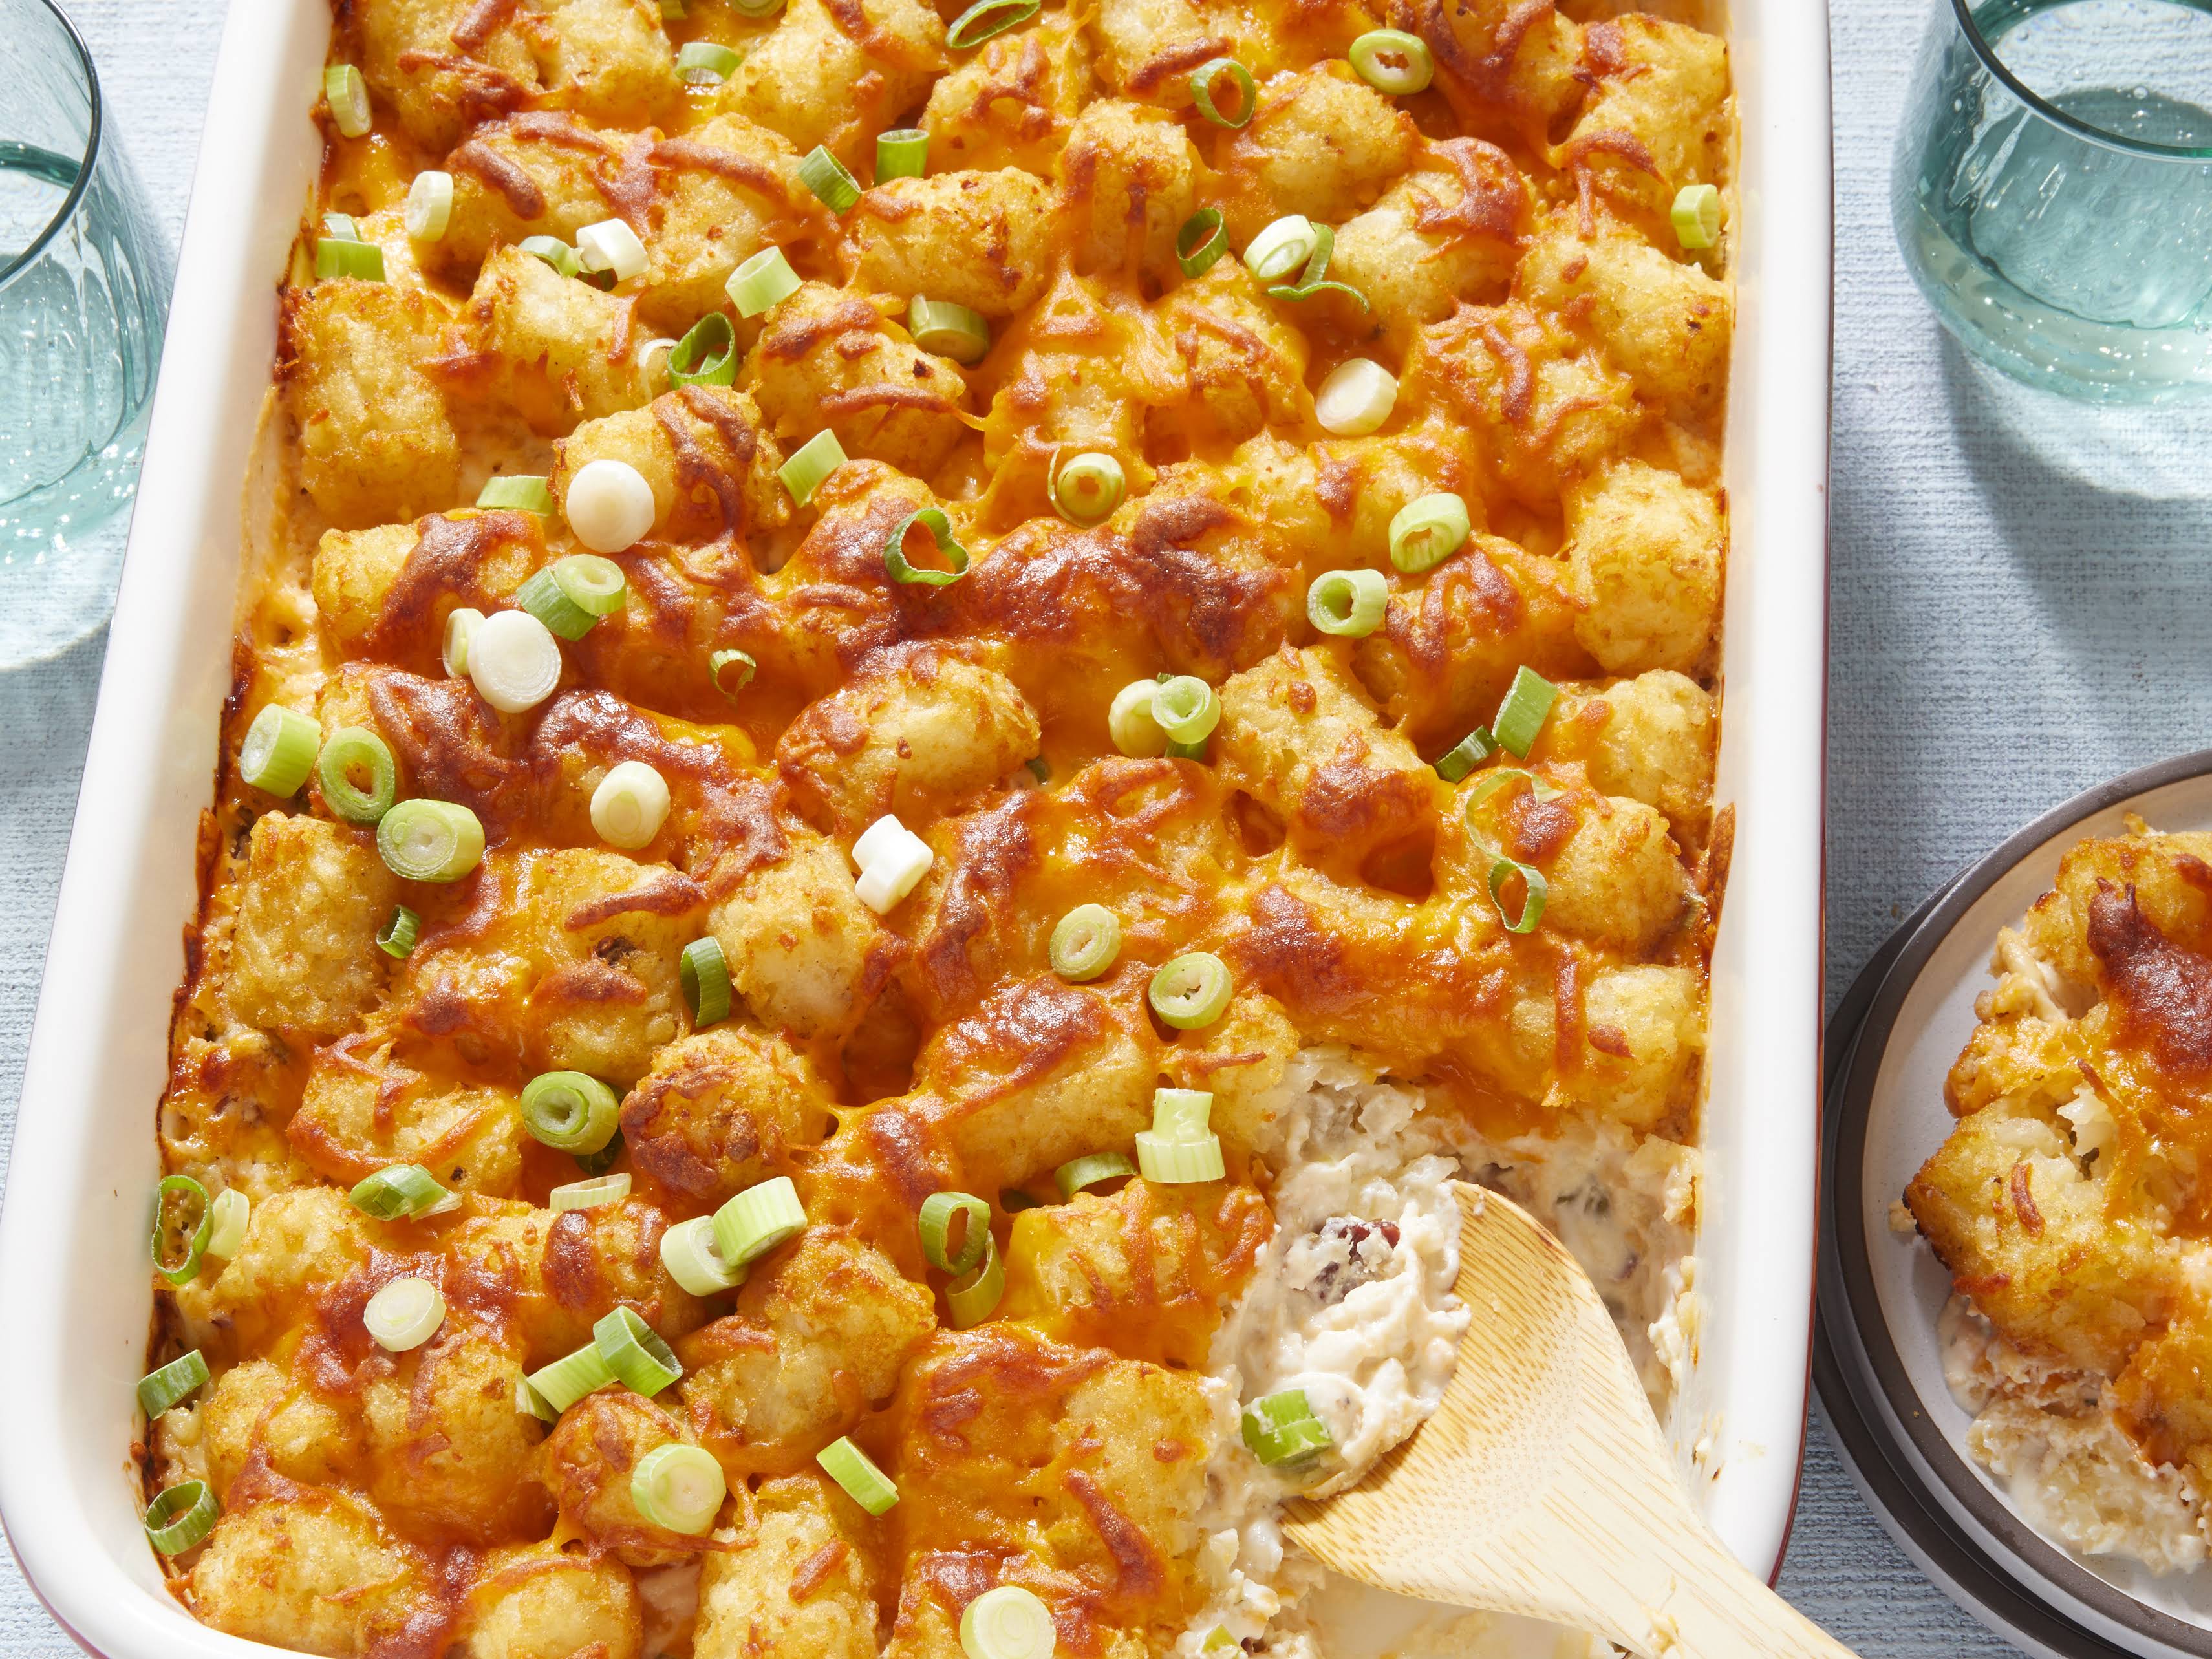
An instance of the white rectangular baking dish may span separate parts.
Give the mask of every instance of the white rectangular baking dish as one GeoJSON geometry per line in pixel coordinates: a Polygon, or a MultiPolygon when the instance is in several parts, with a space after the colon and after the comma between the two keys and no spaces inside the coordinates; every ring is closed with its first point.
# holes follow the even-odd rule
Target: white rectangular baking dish
{"type": "MultiPolygon", "coordinates": [[[[230,683],[234,602],[250,451],[274,352],[276,284],[317,167],[319,137],[310,120],[330,29],[329,0],[236,0],[227,21],[182,252],[152,430],[29,1054],[0,1232],[0,1322],[11,1357],[0,1376],[0,1516],[32,1586],[81,1645],[115,1659],[243,1659],[252,1645],[198,1626],[167,1594],[142,1529],[130,1468],[133,1387],[142,1370],[151,1306],[145,1247],[172,994],[182,969],[179,938],[194,912],[196,821],[209,800],[220,709],[230,683]]],[[[1713,967],[1713,1031],[1700,1278],[1705,1311],[1695,1378],[1674,1414],[1678,1444],[1706,1441],[1698,1482],[1707,1511],[1740,1557],[1762,1571],[1778,1565],[1795,1495],[1807,1390],[1818,1112],[1831,201],[1826,18],[1820,0],[1737,0],[1730,30],[1741,117],[1740,305],[1728,475],[1733,515],[1719,799],[1737,806],[1736,854],[1713,967]]]]}

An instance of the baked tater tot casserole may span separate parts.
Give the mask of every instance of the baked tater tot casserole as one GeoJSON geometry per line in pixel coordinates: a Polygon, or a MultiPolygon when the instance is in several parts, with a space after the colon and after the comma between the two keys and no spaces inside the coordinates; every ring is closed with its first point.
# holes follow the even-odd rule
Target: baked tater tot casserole
{"type": "MultiPolygon", "coordinates": [[[[1144,0],[340,0],[318,117],[325,152],[287,278],[217,779],[171,1040],[143,1456],[149,1534],[179,1599],[209,1626],[287,1649],[380,1659],[952,1659],[1356,1653],[1330,1622],[1344,1589],[1281,1540],[1279,1503],[1349,1486],[1435,1407],[1469,1316],[1455,1299],[1459,1174],[1531,1204],[1589,1266],[1662,1404],[1694,1359],[1698,1115],[1709,954],[1733,823],[1713,807],[1734,123],[1725,46],[1677,5],[1650,16],[1598,0],[1304,0],[1297,6],[1144,0]]],[[[1474,1614],[1439,1638],[1478,1655],[1526,1634],[1474,1614]]]]}
{"type": "Polygon", "coordinates": [[[2212,835],[2159,832],[2132,818],[2124,835],[2081,841],[2061,859],[2056,884],[1996,945],[1992,987],[1976,1000],[1978,1024],[1947,1079],[1946,1098],[1958,1124],[1909,1186],[1900,1226],[1915,1224],[1953,1275],[1954,1295],[1940,1319],[1946,1380],[1973,1419],[1968,1448],[2041,1530],[2084,1555],[2129,1557],[2160,1574],[2197,1568],[2205,1559],[2212,1444],[2205,1377],[2212,1361],[2212,1257],[2206,1254],[2205,1112],[2212,1096],[2212,835]]]}

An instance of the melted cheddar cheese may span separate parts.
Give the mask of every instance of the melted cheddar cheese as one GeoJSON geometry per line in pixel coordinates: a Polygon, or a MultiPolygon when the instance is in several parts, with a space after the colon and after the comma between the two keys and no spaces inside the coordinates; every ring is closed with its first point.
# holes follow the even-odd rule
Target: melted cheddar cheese
{"type": "Polygon", "coordinates": [[[1694,1137],[1710,933],[1730,824],[1711,804],[1726,505],[1717,481],[1732,307],[1725,253],[1686,251],[1668,218],[1678,189],[1727,183],[1734,120],[1719,38],[1599,0],[1057,0],[977,46],[947,45],[958,6],[921,0],[792,0],[764,18],[715,0],[341,0],[331,58],[365,75],[374,125],[349,139],[325,113],[322,185],[282,303],[270,544],[250,565],[160,1133],[165,1170],[252,1200],[242,1243],[161,1297],[155,1359],[199,1348],[213,1380],[149,1429],[149,1487],[205,1479],[222,1516],[172,1581],[199,1619],[239,1635],[325,1655],[855,1659],[956,1655],[961,1608],[1000,1583],[1041,1595],[1068,1655],[1171,1652],[1205,1603],[1197,1516],[1220,1433],[1207,1352],[1274,1227],[1263,1131],[1301,1047],[1343,1044],[1496,1142],[1599,1124],[1670,1143],[1694,1137]],[[619,553],[624,602],[572,643],[550,697],[504,715],[441,662],[454,610],[510,611],[530,576],[580,548],[558,504],[592,461],[622,461],[651,487],[652,528],[619,553]],[[271,703],[388,744],[401,795],[465,805],[488,838],[481,866],[447,884],[403,880],[314,781],[279,799],[240,777],[239,743],[271,703]],[[1060,1199],[1057,1165],[1133,1143],[1163,1085],[1210,1091],[1227,1178],[1060,1199]],[[664,1231],[774,1176],[794,1181],[809,1225],[721,1297],[685,1292],[660,1261],[664,1231]],[[526,1132],[520,1091],[543,1072],[586,1072],[620,1095],[622,1202],[556,1212],[548,1195],[579,1167],[526,1132]],[[574,1350],[619,1305],[672,1344],[684,1375],[655,1396],[604,1388],[547,1424],[515,1405],[518,1380],[574,1350]],[[987,1197],[1008,1288],[990,1317],[958,1329],[916,1234],[923,1200],[948,1188],[987,1197]],[[1107,714],[1124,685],[1174,674],[1214,686],[1222,718],[1197,758],[1117,753],[1107,714]],[[732,1493],[713,1531],[678,1534],[639,1511],[630,1472],[664,1443],[710,1450],[732,1493]],[[1560,688],[1534,748],[1447,783],[1432,763],[1493,714],[1523,667],[1560,688]],[[1333,291],[1273,294],[1237,255],[1284,215],[1334,228],[1333,291]],[[880,915],[856,896],[852,844],[887,814],[928,843],[920,886],[880,915]],[[1212,1024],[1178,1031],[1147,1008],[1152,971],[1199,949],[1229,965],[1234,997],[1212,1024]],[[880,133],[925,129],[929,166],[833,211],[799,177],[817,145],[868,181],[880,133]],[[631,760],[666,780],[665,825],[635,851],[593,833],[593,789],[631,760]],[[602,289],[520,248],[614,219],[647,250],[643,273],[602,289]],[[1393,567],[1393,515],[1439,491],[1464,500],[1472,532],[1431,570],[1393,567]],[[732,382],[670,387],[653,344],[720,308],[734,325],[732,382]],[[369,1297],[408,1275],[440,1285],[447,1314],[426,1344],[388,1352],[363,1324],[369,1297]],[[1355,357],[1389,370],[1395,402],[1367,436],[1324,430],[1315,391],[1355,357]],[[377,1221],[348,1201],[353,1184],[394,1163],[420,1164],[460,1201],[422,1220],[377,1221]],[[1426,40],[1434,86],[1389,98],[1346,63],[1355,37],[1387,24],[1426,40]],[[886,540],[936,507],[971,561],[948,586],[893,581],[886,540]],[[1339,568],[1380,572],[1388,609],[1362,638],[1316,633],[1307,589],[1339,568]],[[1119,959],[1089,983],[1053,973],[1049,934],[1079,903],[1119,916],[1119,959]],[[1055,466],[1081,451],[1117,459],[1127,500],[1088,528],[1053,510],[1055,466]],[[991,345],[972,367],[921,349],[903,325],[916,295],[975,312],[991,345]],[[848,1435],[898,1484],[898,1505],[872,1519],[820,1473],[816,1453],[848,1435]],[[695,1030],[678,957],[710,937],[728,964],[732,1017],[695,1030]],[[753,319],[725,297],[735,266],[774,244],[804,285],[753,319]],[[384,278],[313,277],[321,214],[353,215],[384,278]],[[1194,107],[1191,72],[1218,57],[1246,65],[1257,89],[1240,127],[1194,107]],[[1492,889],[1501,854],[1542,878],[1540,921],[1516,934],[1492,889]],[[401,204],[424,168],[453,177],[443,235],[410,240],[401,204]],[[801,505],[778,469],[824,429],[848,457],[801,505]],[[488,477],[546,476],[553,514],[471,507],[488,477]],[[1231,252],[1186,276],[1177,236],[1212,208],[1231,252]],[[675,53],[698,40],[741,54],[726,82],[686,83],[675,53]],[[376,936],[404,904],[421,934],[399,959],[376,936]],[[709,666],[726,650],[757,665],[732,695],[709,666]]]}

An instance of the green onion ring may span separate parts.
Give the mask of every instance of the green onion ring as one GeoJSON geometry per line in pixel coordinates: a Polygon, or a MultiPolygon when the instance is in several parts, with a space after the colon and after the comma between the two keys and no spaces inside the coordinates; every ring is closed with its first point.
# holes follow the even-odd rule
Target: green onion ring
{"type": "Polygon", "coordinates": [[[526,475],[498,475],[486,481],[475,504],[483,510],[521,510],[549,517],[555,509],[547,477],[526,475]]]}
{"type": "Polygon", "coordinates": [[[945,1291],[954,1328],[965,1329],[981,1322],[996,1310],[1004,1295],[1006,1272],[994,1237],[986,1233],[986,1249],[981,1261],[968,1273],[947,1285],[945,1291]]]}
{"type": "Polygon", "coordinates": [[[368,135],[372,124],[372,109],[365,77],[357,67],[348,63],[327,67],[324,77],[325,97],[335,125],[342,137],[356,139],[368,135]]]}
{"type": "Polygon", "coordinates": [[[526,1131],[541,1144],[571,1154],[597,1152],[611,1139],[619,1121],[619,1101],[611,1086],[588,1074],[570,1071],[543,1073],[532,1078],[521,1092],[521,1112],[526,1131]]]}
{"type": "Polygon", "coordinates": [[[418,914],[404,905],[398,905],[376,937],[377,946],[392,957],[403,959],[412,952],[419,934],[420,919],[418,914]]]}
{"type": "Polygon", "coordinates": [[[1266,1396],[1245,1409],[1241,1419],[1241,1434],[1246,1446],[1262,1464],[1274,1466],[1304,1461],[1331,1445],[1334,1440],[1326,1426],[1316,1418],[1303,1389],[1291,1389],[1266,1396]]]}
{"type": "Polygon", "coordinates": [[[1075,457],[1056,471],[1052,482],[1053,501],[1064,518],[1082,528],[1095,526],[1110,516],[1122,502],[1126,489],[1126,473],[1116,457],[1100,452],[1086,452],[1075,457]]]}
{"type": "Polygon", "coordinates": [[[1557,699],[1557,687],[1533,670],[1522,665],[1518,670],[1490,728],[1501,746],[1519,758],[1527,759],[1557,699]]]}
{"type": "Polygon", "coordinates": [[[849,1437],[842,1437],[817,1453],[817,1462],[838,1486],[869,1515],[881,1516],[896,1504],[899,1496],[896,1486],[884,1473],[849,1437]]]}
{"type": "Polygon", "coordinates": [[[757,252],[738,265],[725,284],[725,291],[742,318],[749,319],[760,315],[796,291],[803,285],[781,247],[771,245],[757,252]]]}
{"type": "Polygon", "coordinates": [[[1316,578],[1309,590],[1307,609],[1309,621],[1322,634],[1346,637],[1364,637],[1375,632],[1383,621],[1387,609],[1389,585],[1381,573],[1370,568],[1331,570],[1316,578]]]}
{"type": "Polygon", "coordinates": [[[957,1191],[941,1191],[930,1194],[920,1209],[917,1225],[923,1253],[931,1266],[957,1277],[967,1274],[976,1267],[989,1247],[989,1205],[979,1197],[957,1191]],[[966,1216],[967,1225],[957,1251],[950,1243],[955,1217],[966,1216]]]}
{"type": "Polygon", "coordinates": [[[526,1376],[526,1382],[557,1416],[587,1395],[615,1380],[613,1372],[595,1345],[588,1345],[526,1376]]]}
{"type": "Polygon", "coordinates": [[[679,981],[695,1030],[714,1024],[727,1018],[731,1011],[731,984],[725,955],[717,938],[708,934],[688,944],[679,957],[679,981]]]}
{"type": "Polygon", "coordinates": [[[1434,769],[1440,778],[1449,783],[1458,783],[1478,767],[1486,763],[1499,752],[1499,746],[1487,728],[1478,726],[1435,763],[1434,769]]]}
{"type": "Polygon", "coordinates": [[[1443,562],[1463,545],[1471,532],[1471,519],[1465,501],[1457,495],[1438,492],[1424,495],[1407,504],[1393,517],[1389,528],[1389,556],[1395,567],[1403,574],[1419,574],[1443,562]]]}
{"type": "Polygon", "coordinates": [[[1172,1139],[1152,1131],[1139,1131],[1134,1137],[1139,1170],[1146,1181],[1163,1185],[1204,1183],[1222,1179],[1226,1170],[1218,1136],[1210,1133],[1197,1140],[1172,1139]]]}
{"type": "Polygon", "coordinates": [[[1122,929],[1118,916],[1102,904],[1088,903],[1073,908],[1056,924],[1048,941],[1048,959],[1054,973],[1066,981],[1082,983],[1097,978],[1112,966],[1120,951],[1122,929]]]}
{"type": "Polygon", "coordinates": [[[1195,278],[1203,275],[1226,252],[1228,243],[1221,210],[1209,206],[1196,212],[1184,222],[1177,234],[1175,249],[1179,265],[1187,277],[1195,278]]]}
{"type": "Polygon", "coordinates": [[[238,768],[241,779],[250,786],[281,798],[292,796],[307,781],[321,744],[320,726],[312,717],[274,702],[264,706],[252,721],[239,750],[238,768]]]}
{"type": "Polygon", "coordinates": [[[779,467],[778,475],[798,507],[806,506],[822,483],[848,459],[834,432],[825,428],[805,444],[779,467]]]}
{"type": "Polygon", "coordinates": [[[315,273],[318,280],[338,278],[380,283],[386,280],[382,250],[378,245],[325,237],[316,243],[315,273]]]}
{"type": "Polygon", "coordinates": [[[143,1376],[136,1387],[138,1405],[150,1423],[208,1382],[210,1374],[202,1351],[197,1348],[143,1376]]]}
{"type": "Polygon", "coordinates": [[[1229,58],[1216,58],[1193,71],[1189,78],[1191,91],[1201,114],[1211,123],[1231,130],[1240,130],[1250,123],[1256,108],[1256,87],[1250,71],[1238,61],[1229,58]],[[1213,95],[1214,83],[1225,74],[1237,88],[1240,114],[1232,118],[1219,109],[1213,95]]]}
{"type": "Polygon", "coordinates": [[[1194,676],[1176,676],[1162,684],[1153,701],[1153,719],[1173,744],[1194,744],[1201,743],[1217,727],[1223,711],[1219,697],[1209,683],[1194,676]]]}
{"type": "Polygon", "coordinates": [[[797,170],[801,182],[835,214],[842,215],[857,204],[861,193],[856,179],[824,146],[817,145],[803,158],[797,170]]]}
{"type": "Polygon", "coordinates": [[[1054,1179],[1066,1200],[1072,1200],[1079,1193],[1109,1181],[1135,1176],[1136,1169],[1128,1158],[1118,1152],[1086,1154],[1060,1165],[1054,1172],[1054,1179]]]}
{"type": "Polygon", "coordinates": [[[356,1209],[375,1219],[385,1221],[420,1219],[459,1208],[461,1199],[441,1186],[428,1170],[416,1164],[399,1163],[385,1167],[356,1183],[349,1192],[349,1200],[356,1209]]]}
{"type": "MultiPolygon", "coordinates": [[[[618,1205],[629,1199],[633,1180],[628,1172],[602,1175],[553,1187],[548,1195],[548,1208],[557,1213],[588,1210],[618,1205]]],[[[578,1154],[580,1163],[585,1155],[578,1154]]]]}
{"type": "Polygon", "coordinates": [[[962,1612],[959,1627],[960,1647],[969,1659],[1051,1659],[1056,1650],[1056,1630],[1048,1607],[1035,1593],[1018,1586],[1001,1584],[975,1597],[962,1612]]]}
{"type": "Polygon", "coordinates": [[[560,239],[548,235],[539,234],[525,237],[517,246],[520,252],[539,258],[562,276],[574,277],[579,275],[581,268],[576,252],[570,245],[560,239]]]}
{"type": "Polygon", "coordinates": [[[734,702],[744,688],[750,683],[757,672],[757,662],[750,653],[741,649],[719,649],[711,653],[708,661],[709,673],[716,689],[734,702]]]}
{"type": "Polygon", "coordinates": [[[1042,0],[980,0],[961,14],[947,31],[945,43],[949,50],[966,50],[1030,21],[1042,9],[1042,0]]]}
{"type": "Polygon", "coordinates": [[[433,883],[451,883],[471,872],[481,861],[485,841],[481,823],[471,809],[459,804],[418,798],[399,802],[385,814],[377,826],[377,848],[387,867],[403,878],[433,883]]]}
{"type": "Polygon", "coordinates": [[[1388,95],[1407,95],[1423,91],[1432,82],[1434,69],[1432,55],[1427,43],[1417,35],[1400,30],[1385,28],[1369,31],[1355,39],[1347,52],[1352,66],[1363,81],[1388,95]],[[1388,58],[1403,59],[1402,66],[1394,66],[1388,58]]]}
{"type": "Polygon", "coordinates": [[[1175,957],[1155,972],[1148,984],[1147,997],[1152,1010],[1166,1024],[1177,1030],[1200,1029],[1213,1024],[1226,1009],[1233,994],[1233,980],[1226,963],[1212,952],[1193,951],[1175,957]]]}
{"type": "Polygon", "coordinates": [[[733,1266],[747,1266],[805,1230],[808,1218],[790,1176],[777,1176],[738,1193],[714,1213],[716,1245],[723,1261],[733,1266]]]}
{"type": "Polygon", "coordinates": [[[663,1267],[683,1289],[693,1296],[705,1297],[726,1292],[744,1283],[749,1272],[742,1267],[732,1268],[724,1262],[714,1243],[712,1216],[701,1216],[672,1224],[663,1233],[659,1251],[663,1267]]]}
{"type": "Polygon", "coordinates": [[[147,1509],[144,1523],[149,1540],[160,1553],[173,1556],[184,1553],[203,1541],[212,1529],[219,1516],[219,1506],[212,1491],[204,1480],[191,1480],[167,1488],[157,1495],[147,1509]]]}
{"type": "Polygon", "coordinates": [[[684,44],[677,53],[676,68],[679,78],[688,85],[711,85],[726,82],[743,61],[741,54],[726,45],[709,41],[694,41],[684,44]]]}
{"type": "Polygon", "coordinates": [[[886,569],[896,582],[942,587],[959,580],[969,567],[968,551],[952,537],[949,520],[942,510],[930,507],[908,514],[888,537],[884,555],[886,569]],[[907,532],[917,524],[929,532],[939,553],[945,556],[951,567],[949,570],[914,568],[904,556],[903,545],[907,532]]]}
{"type": "Polygon", "coordinates": [[[678,342],[666,365],[672,386],[702,385],[728,386],[733,383],[737,368],[733,327],[728,316],[719,311],[706,313],[678,342]]]}
{"type": "Polygon", "coordinates": [[[727,1494],[726,1477],[719,1462],[703,1448],[670,1442],[656,1447],[638,1461],[630,1482],[630,1498],[641,1516],[654,1526],[682,1534],[697,1536],[710,1530],[727,1494]]]}
{"type": "Polygon", "coordinates": [[[1516,860],[1500,853],[1493,861],[1489,872],[1487,884],[1493,902],[1508,932],[1525,935],[1534,931],[1542,918],[1547,898],[1547,882],[1540,870],[1516,860]],[[1526,890],[1521,915],[1516,920],[1505,908],[1502,895],[1504,884],[1516,872],[1523,878],[1526,890]]]}
{"type": "Polygon", "coordinates": [[[568,597],[550,568],[534,572],[514,593],[514,603],[559,638],[574,642],[585,637],[599,619],[568,597]]]}
{"type": "Polygon", "coordinates": [[[615,1377],[634,1392],[650,1398],[682,1376],[683,1368],[667,1344],[631,1307],[617,1305],[593,1325],[593,1342],[615,1377]]]}
{"type": "Polygon", "coordinates": [[[210,1200],[203,1185],[187,1176],[165,1176],[159,1184],[151,1237],[151,1255],[154,1267],[171,1285],[181,1286],[197,1277],[213,1224],[210,1200]],[[164,1245],[169,1231],[169,1200],[174,1197],[188,1204],[197,1201],[197,1212],[189,1233],[181,1233],[185,1252],[182,1261],[172,1267],[164,1259],[164,1245]]]}
{"type": "Polygon", "coordinates": [[[878,135],[876,154],[876,183],[879,185],[896,178],[925,176],[930,135],[926,131],[916,129],[895,129],[878,135]]]}
{"type": "Polygon", "coordinates": [[[952,301],[931,300],[917,295],[909,301],[908,329],[920,349],[969,367],[981,362],[990,349],[991,339],[988,321],[978,313],[952,301]]]}
{"type": "Polygon", "coordinates": [[[391,750],[378,733],[363,727],[351,726],[339,729],[324,742],[318,761],[317,774],[325,803],[340,817],[356,824],[377,823],[393,804],[397,791],[397,769],[391,750]],[[350,774],[356,767],[368,771],[370,786],[365,790],[354,784],[350,774]]]}

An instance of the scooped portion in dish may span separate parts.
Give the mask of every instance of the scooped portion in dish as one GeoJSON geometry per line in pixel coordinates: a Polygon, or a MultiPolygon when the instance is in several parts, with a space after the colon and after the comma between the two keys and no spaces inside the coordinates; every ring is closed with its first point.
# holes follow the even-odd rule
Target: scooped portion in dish
{"type": "Polygon", "coordinates": [[[1971,1450],[2042,1530],[2081,1554],[2129,1557],[2160,1574],[2197,1568],[2205,1558],[2212,1438],[2203,1377],[2212,1359],[2212,1255],[2205,1243],[2206,1154],[2212,1142],[2212,835],[2158,832],[2134,818],[2124,836],[2084,840],[2063,856],[2056,885],[1997,939],[1991,988],[1976,1000],[1979,1023],[1948,1078],[1945,1097],[1959,1123],[1906,1189],[1910,1217],[1953,1275],[1956,1295],[1942,1318],[1947,1380],[1974,1419],[1971,1450]]]}
{"type": "MultiPolygon", "coordinates": [[[[1730,326],[1728,59],[1717,35],[1605,3],[1461,8],[856,0],[346,0],[324,87],[321,190],[289,272],[202,884],[172,1031],[143,1460],[149,1538],[196,1617],[270,1644],[364,1659],[719,1659],[1335,1653],[1321,1572],[1282,1546],[1281,1502],[1350,1485],[1434,1410],[1458,1345],[1456,1176],[1524,1199],[1593,1269],[1662,1401],[1694,1359],[1696,1136],[1710,946],[1734,825],[1711,801],[1726,512],[1718,472],[1730,326]]],[[[1455,1651],[1520,1639],[1497,1621],[1459,1621],[1455,1651]]]]}

